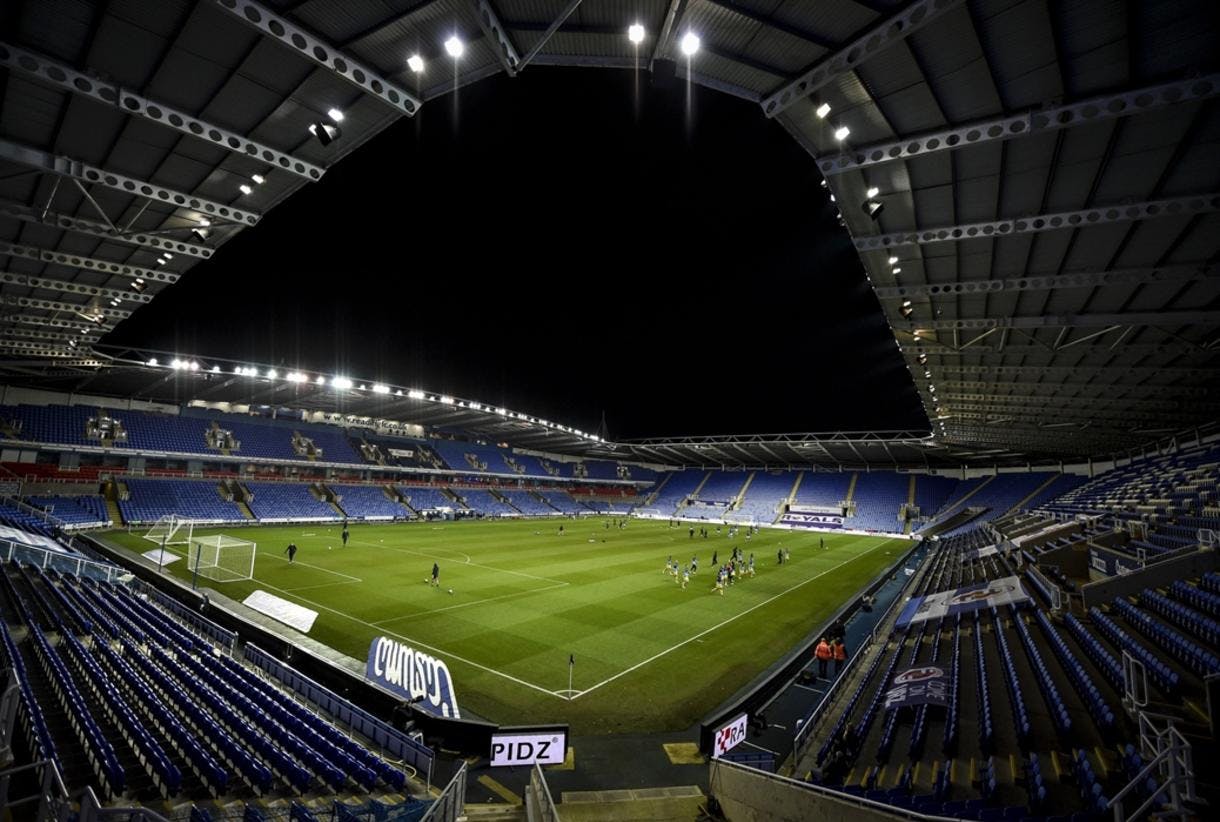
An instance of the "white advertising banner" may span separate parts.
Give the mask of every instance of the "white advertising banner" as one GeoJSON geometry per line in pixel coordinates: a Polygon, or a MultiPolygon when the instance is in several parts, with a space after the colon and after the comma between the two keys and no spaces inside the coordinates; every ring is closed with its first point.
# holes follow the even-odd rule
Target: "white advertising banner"
{"type": "Polygon", "coordinates": [[[491,740],[491,767],[531,765],[555,765],[564,764],[566,753],[566,730],[558,730],[499,733],[493,734],[491,740]]]}
{"type": "Polygon", "coordinates": [[[304,633],[308,633],[317,617],[317,612],[303,607],[262,590],[255,590],[243,602],[247,607],[271,617],[304,633]]]}
{"type": "Polygon", "coordinates": [[[719,758],[746,739],[748,727],[748,714],[742,713],[714,732],[713,738],[712,757],[719,758]]]}

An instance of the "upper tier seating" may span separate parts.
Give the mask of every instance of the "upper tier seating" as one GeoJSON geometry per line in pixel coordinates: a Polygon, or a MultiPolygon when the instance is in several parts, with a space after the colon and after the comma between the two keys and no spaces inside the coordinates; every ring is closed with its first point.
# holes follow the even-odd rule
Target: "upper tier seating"
{"type": "Polygon", "coordinates": [[[699,490],[697,496],[699,500],[709,502],[727,503],[735,499],[750,475],[747,471],[714,471],[699,490]]]}
{"type": "Polygon", "coordinates": [[[677,506],[683,502],[700,484],[707,475],[706,471],[690,469],[671,473],[658,494],[656,499],[649,507],[656,510],[661,514],[667,516],[673,515],[677,506]]]}
{"type": "Polygon", "coordinates": [[[898,518],[901,507],[908,502],[911,476],[892,472],[858,473],[852,498],[856,506],[856,515],[845,522],[848,527],[861,530],[893,532],[901,532],[902,524],[898,518]]]}
{"type": "Polygon", "coordinates": [[[403,519],[411,516],[410,510],[387,496],[383,485],[354,485],[334,483],[328,483],[328,488],[339,497],[339,504],[348,517],[355,519],[403,519]]]}
{"type": "Polygon", "coordinates": [[[794,471],[768,472],[756,471],[742,499],[740,506],[729,515],[731,519],[761,523],[769,523],[774,521],[781,506],[791,492],[798,473],[794,471]]]}

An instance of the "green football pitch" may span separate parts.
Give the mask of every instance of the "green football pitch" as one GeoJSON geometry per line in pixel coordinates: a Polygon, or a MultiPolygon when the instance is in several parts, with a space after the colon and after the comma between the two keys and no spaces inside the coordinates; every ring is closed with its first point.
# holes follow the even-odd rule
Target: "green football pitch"
{"type": "MultiPolygon", "coordinates": [[[[503,723],[569,722],[578,733],[684,730],[767,668],[906,550],[906,540],[838,534],[819,535],[767,528],[751,539],[716,536],[690,538],[687,525],[671,528],[663,521],[631,520],[621,531],[596,518],[580,520],[468,521],[443,523],[351,524],[349,545],[343,548],[337,523],[195,531],[196,536],[222,533],[258,543],[254,580],[228,583],[202,582],[237,600],[259,588],[319,612],[309,636],[363,662],[373,637],[388,635],[443,659],[451,671],[460,709],[503,723]],[[723,563],[735,545],[755,555],[757,573],[715,595],[710,567],[714,550],[723,563]],[[697,555],[700,569],[684,591],[662,568],[670,555],[684,564],[697,555]],[[440,565],[440,589],[425,584],[434,561],[440,565]],[[283,550],[290,541],[300,546],[292,565],[283,550]],[[790,552],[790,562],[777,565],[776,552],[781,546],[790,552]],[[574,656],[572,692],[568,693],[568,655],[574,656]]],[[[111,532],[109,539],[140,552],[154,548],[137,533],[111,532]]],[[[177,576],[190,577],[187,561],[167,566],[177,576]]]]}

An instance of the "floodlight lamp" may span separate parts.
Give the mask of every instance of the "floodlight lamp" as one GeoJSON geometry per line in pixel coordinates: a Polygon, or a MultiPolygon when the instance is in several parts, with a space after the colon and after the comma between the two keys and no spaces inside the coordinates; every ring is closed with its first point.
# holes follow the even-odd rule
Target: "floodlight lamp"
{"type": "Polygon", "coordinates": [[[421,400],[425,398],[425,394],[422,390],[414,389],[409,390],[407,395],[409,399],[417,400],[421,400]]]}
{"type": "Polygon", "coordinates": [[[884,208],[884,204],[876,200],[866,200],[861,207],[865,214],[873,220],[877,219],[884,208]]]}
{"type": "Polygon", "coordinates": [[[390,389],[388,386],[380,384],[373,384],[372,389],[373,393],[378,394],[390,394],[390,389]]]}
{"type": "Polygon", "coordinates": [[[350,390],[353,386],[353,382],[349,378],[343,377],[333,377],[331,380],[332,387],[341,390],[350,390]]]}
{"type": "Polygon", "coordinates": [[[395,396],[399,397],[403,396],[403,392],[402,389],[397,389],[395,392],[395,396]]]}
{"type": "Polygon", "coordinates": [[[201,243],[207,240],[209,233],[208,227],[196,227],[191,229],[191,234],[201,243]]]}
{"type": "Polygon", "coordinates": [[[464,52],[464,42],[455,34],[445,41],[444,46],[448,55],[455,59],[460,58],[464,52]]]}
{"type": "Polygon", "coordinates": [[[877,197],[880,191],[878,187],[874,186],[867,189],[866,196],[871,199],[877,197]]]}
{"type": "Polygon", "coordinates": [[[906,308],[911,306],[912,302],[909,300],[904,300],[902,303],[902,307],[906,308]]]}
{"type": "Polygon", "coordinates": [[[152,367],[156,367],[158,364],[158,358],[154,357],[147,360],[146,365],[152,367]]]}
{"type": "Polygon", "coordinates": [[[326,378],[320,374],[315,381],[317,385],[324,385],[326,382],[326,378]]]}
{"type": "Polygon", "coordinates": [[[831,110],[831,106],[829,103],[823,102],[816,108],[815,113],[819,119],[825,119],[831,110]]]}
{"type": "Polygon", "coordinates": [[[324,147],[329,145],[341,136],[341,130],[335,125],[323,121],[319,121],[309,125],[308,130],[324,147]]]}
{"type": "Polygon", "coordinates": [[[689,58],[699,51],[701,44],[700,38],[692,32],[689,32],[683,36],[680,46],[682,53],[689,58]]]}
{"type": "Polygon", "coordinates": [[[898,276],[902,271],[902,267],[897,267],[892,268],[891,272],[894,276],[898,276]]]}
{"type": "Polygon", "coordinates": [[[215,365],[211,367],[210,372],[215,374],[220,373],[221,369],[218,365],[215,365]]]}
{"type": "Polygon", "coordinates": [[[888,259],[888,264],[893,266],[899,262],[899,258],[895,256],[890,256],[888,259]]]}
{"type": "Polygon", "coordinates": [[[442,395],[436,400],[442,404],[450,405],[454,404],[454,399],[451,397],[442,395]]]}
{"type": "Polygon", "coordinates": [[[850,134],[850,129],[846,126],[841,126],[835,130],[834,135],[835,139],[840,142],[844,141],[850,134]]]}
{"type": "Polygon", "coordinates": [[[74,348],[77,346],[77,340],[74,338],[70,339],[69,339],[68,343],[69,347],[74,348]]]}
{"type": "Polygon", "coordinates": [[[342,122],[344,119],[344,113],[340,110],[333,107],[327,110],[327,115],[333,122],[338,123],[342,122]]]}
{"type": "Polygon", "coordinates": [[[252,181],[256,184],[260,185],[265,182],[265,176],[256,173],[251,176],[252,181]]]}
{"type": "Polygon", "coordinates": [[[417,74],[421,74],[424,70],[425,66],[423,58],[418,54],[413,54],[407,59],[407,64],[410,70],[417,74]]]}
{"type": "Polygon", "coordinates": [[[200,367],[197,361],[192,360],[188,363],[189,370],[193,372],[197,372],[200,367]]]}
{"type": "Polygon", "coordinates": [[[266,377],[273,380],[278,378],[278,373],[276,369],[268,369],[266,373],[266,377]]]}
{"type": "Polygon", "coordinates": [[[640,23],[633,23],[628,30],[628,36],[631,43],[638,45],[645,39],[645,29],[640,23]]]}
{"type": "Polygon", "coordinates": [[[239,187],[239,191],[244,195],[250,195],[253,189],[249,185],[245,184],[241,184],[239,187]]]}

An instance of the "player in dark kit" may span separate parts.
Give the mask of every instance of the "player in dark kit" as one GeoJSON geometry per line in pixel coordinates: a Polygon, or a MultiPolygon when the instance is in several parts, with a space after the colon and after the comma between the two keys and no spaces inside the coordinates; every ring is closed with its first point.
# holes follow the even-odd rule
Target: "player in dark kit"
{"type": "Polygon", "coordinates": [[[290,563],[292,563],[294,559],[296,553],[298,549],[295,543],[289,543],[286,549],[285,553],[287,553],[290,563]]]}
{"type": "Polygon", "coordinates": [[[431,582],[430,584],[435,587],[439,587],[439,567],[435,561],[432,569],[431,582]]]}
{"type": "Polygon", "coordinates": [[[346,522],[345,522],[342,529],[341,536],[343,546],[347,545],[349,538],[349,532],[348,527],[346,522]]]}

